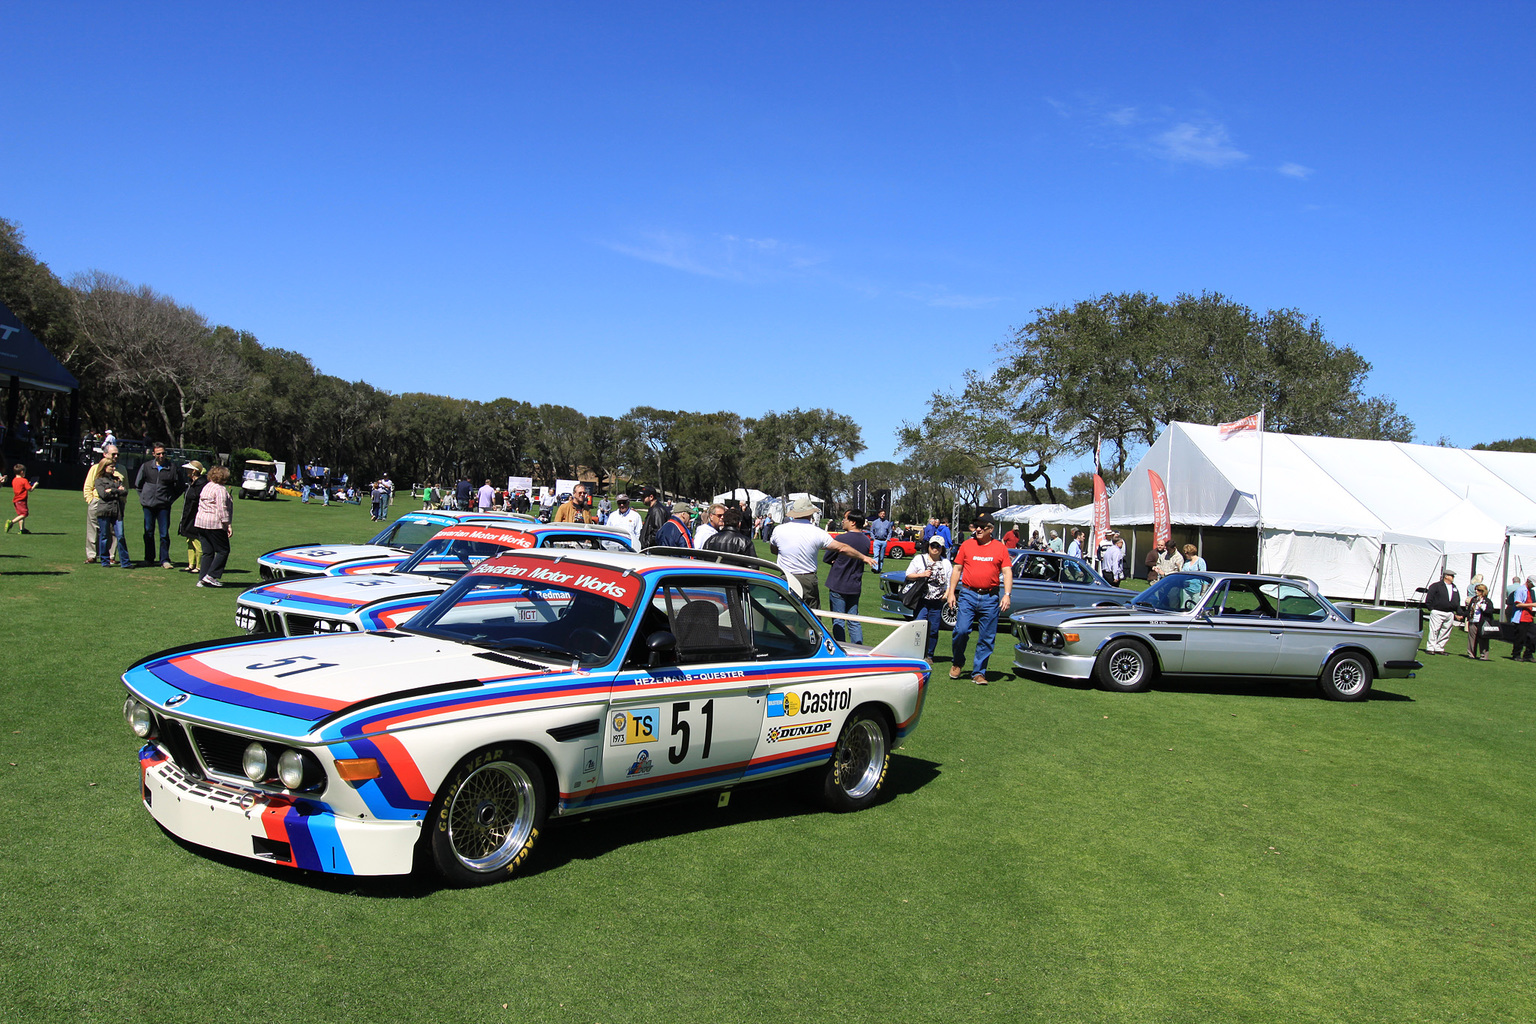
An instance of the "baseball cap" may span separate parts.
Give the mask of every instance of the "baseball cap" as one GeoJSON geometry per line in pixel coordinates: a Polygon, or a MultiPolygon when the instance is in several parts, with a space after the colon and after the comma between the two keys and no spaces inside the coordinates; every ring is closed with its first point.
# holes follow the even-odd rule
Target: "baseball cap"
{"type": "Polygon", "coordinates": [[[972,527],[985,527],[994,525],[994,521],[990,514],[984,513],[980,513],[973,518],[972,523],[972,527]]]}

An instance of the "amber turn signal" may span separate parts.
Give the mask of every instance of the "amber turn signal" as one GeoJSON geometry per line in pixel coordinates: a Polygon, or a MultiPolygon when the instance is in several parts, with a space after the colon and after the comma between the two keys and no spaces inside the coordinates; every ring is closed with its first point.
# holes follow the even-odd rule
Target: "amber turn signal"
{"type": "Polygon", "coordinates": [[[1080,641],[1080,634],[1068,632],[1063,634],[1064,641],[1069,643],[1080,641]]]}
{"type": "Polygon", "coordinates": [[[339,759],[334,762],[337,773],[340,778],[347,781],[365,781],[379,778],[381,774],[376,759],[372,758],[355,758],[353,759],[339,759]]]}

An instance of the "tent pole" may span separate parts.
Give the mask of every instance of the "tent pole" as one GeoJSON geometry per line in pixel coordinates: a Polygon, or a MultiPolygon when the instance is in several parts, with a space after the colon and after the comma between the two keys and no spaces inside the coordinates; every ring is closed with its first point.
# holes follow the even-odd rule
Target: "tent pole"
{"type": "Polygon", "coordinates": [[[1376,569],[1376,583],[1374,597],[1374,604],[1379,607],[1381,603],[1381,598],[1383,586],[1385,557],[1387,546],[1384,541],[1379,547],[1376,569]]]}

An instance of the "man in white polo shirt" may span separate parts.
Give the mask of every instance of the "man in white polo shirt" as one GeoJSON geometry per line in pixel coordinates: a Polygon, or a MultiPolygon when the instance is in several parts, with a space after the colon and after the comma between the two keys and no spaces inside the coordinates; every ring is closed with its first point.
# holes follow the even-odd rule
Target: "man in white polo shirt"
{"type": "Polygon", "coordinates": [[[815,507],[807,498],[797,498],[788,510],[789,519],[775,528],[772,534],[770,548],[787,574],[795,576],[800,582],[805,604],[811,608],[819,608],[819,551],[829,549],[856,558],[871,566],[875,564],[874,558],[836,539],[830,534],[807,521],[817,513],[815,507]]]}

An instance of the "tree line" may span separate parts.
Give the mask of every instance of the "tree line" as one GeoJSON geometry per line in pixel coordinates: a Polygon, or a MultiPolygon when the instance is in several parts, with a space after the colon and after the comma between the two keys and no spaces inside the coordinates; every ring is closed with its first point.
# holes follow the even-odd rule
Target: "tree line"
{"type": "Polygon", "coordinates": [[[700,497],[744,486],[779,494],[804,490],[838,500],[852,479],[894,491],[897,518],[916,521],[956,505],[985,505],[990,491],[1023,480],[1015,500],[1080,504],[1091,496],[1091,473],[1076,473],[1064,487],[1051,476],[1053,468],[1100,451],[1108,482],[1124,479],[1129,458],[1172,420],[1219,423],[1265,409],[1268,430],[1411,441],[1414,426],[1390,399],[1362,392],[1371,365],[1352,349],[1328,341],[1320,322],[1292,308],[1257,312],[1220,294],[1180,295],[1170,303],[1137,291],[1036,310],[1032,321],[1009,331],[994,367],[964,371],[960,387],[934,391],[923,417],[898,431],[900,462],[878,461],[841,469],[865,450],[858,423],[830,409],[798,409],[755,416],[636,407],[617,417],[506,397],[484,402],[423,393],[396,393],[318,372],[307,355],[262,345],[250,332],[210,323],[200,312],[150,288],[95,270],[61,281],[26,248],[20,228],[0,218],[0,296],[80,381],[84,422],[228,452],[254,447],[291,464],[326,464],[368,480],[389,471],[397,480],[428,483],[525,475],[547,485],[588,473],[602,490],[643,480],[672,493],[700,497]]]}
{"type": "MultiPolygon", "coordinates": [[[[825,409],[794,409],[747,418],[731,411],[699,412],[638,406],[618,417],[587,414],[572,407],[503,397],[485,402],[424,393],[396,393],[319,372],[303,353],[265,346],[249,332],[210,323],[194,307],[99,270],[62,281],[27,248],[18,226],[0,218],[0,296],[81,383],[82,418],[89,425],[227,452],[256,448],[292,465],[323,464],[369,480],[388,472],[401,481],[445,483],[462,476],[477,480],[524,474],[547,486],[588,472],[602,491],[621,481],[649,481],[668,492],[704,496],[747,485],[779,493],[806,490],[830,496],[844,487],[843,463],[864,451],[860,426],[847,416],[825,409]]],[[[32,396],[31,403],[52,402],[51,396],[32,396]]]]}

